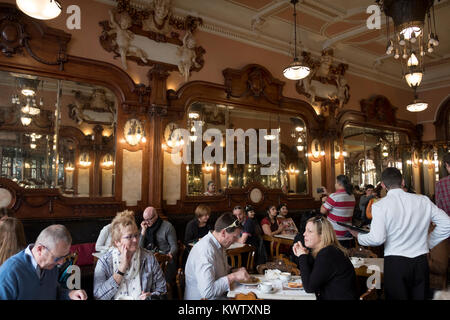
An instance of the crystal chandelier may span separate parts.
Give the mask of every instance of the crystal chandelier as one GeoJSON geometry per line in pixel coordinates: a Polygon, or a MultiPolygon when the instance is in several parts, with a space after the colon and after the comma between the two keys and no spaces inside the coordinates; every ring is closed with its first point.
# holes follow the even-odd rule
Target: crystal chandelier
{"type": "MultiPolygon", "coordinates": [[[[31,123],[32,119],[31,117],[40,114],[40,110],[41,111],[36,102],[36,95],[37,89],[41,81],[37,79],[27,78],[17,78],[18,86],[18,91],[21,93],[14,94],[11,99],[12,104],[20,108],[21,114],[21,121],[22,125],[27,126],[31,123]],[[21,95],[25,98],[25,102],[21,99],[21,95]]],[[[39,106],[43,107],[44,104],[42,96],[39,102],[39,106]]]]}
{"type": "Polygon", "coordinates": [[[426,109],[428,105],[424,102],[418,101],[416,92],[422,81],[424,72],[424,58],[427,52],[432,53],[439,43],[436,27],[434,8],[434,0],[376,0],[377,3],[384,12],[386,16],[387,38],[388,42],[386,52],[389,55],[393,54],[395,59],[401,59],[402,71],[404,77],[408,85],[414,89],[415,99],[413,103],[407,106],[407,110],[413,112],[421,111],[426,109]],[[393,37],[391,37],[389,25],[389,17],[393,19],[394,27],[393,37]]]}
{"type": "Polygon", "coordinates": [[[19,9],[27,15],[33,18],[43,20],[48,20],[53,19],[59,16],[62,10],[60,2],[56,0],[16,0],[16,3],[19,9]]]}
{"type": "Polygon", "coordinates": [[[289,66],[284,69],[283,74],[287,79],[294,80],[300,80],[307,77],[310,73],[310,68],[298,60],[297,53],[297,48],[296,43],[297,45],[296,26],[296,5],[298,2],[298,0],[290,0],[294,7],[294,44],[294,60],[289,66]]]}

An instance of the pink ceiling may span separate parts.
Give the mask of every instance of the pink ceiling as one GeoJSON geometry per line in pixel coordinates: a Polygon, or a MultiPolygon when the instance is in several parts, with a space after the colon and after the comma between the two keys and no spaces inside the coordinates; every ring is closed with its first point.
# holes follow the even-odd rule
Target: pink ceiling
{"type": "Polygon", "coordinates": [[[353,15],[344,19],[348,20],[354,20],[356,21],[367,20],[370,15],[364,12],[361,12],[361,13],[353,15]]]}
{"type": "MultiPolygon", "coordinates": [[[[317,32],[320,32],[321,28],[325,23],[325,21],[305,13],[297,11],[297,24],[304,27],[317,32]]],[[[276,17],[278,17],[289,22],[293,23],[293,8],[289,8],[285,10],[276,15],[276,17]]]]}
{"type": "Polygon", "coordinates": [[[359,45],[357,45],[359,48],[364,49],[368,51],[373,54],[380,55],[386,54],[385,53],[386,47],[383,45],[379,43],[375,42],[370,42],[370,43],[359,45]]]}
{"type": "Polygon", "coordinates": [[[359,27],[359,24],[357,23],[337,22],[328,26],[325,31],[325,35],[329,37],[331,37],[358,27],[359,27]]]}
{"type": "Polygon", "coordinates": [[[382,31],[383,30],[371,30],[355,37],[351,38],[344,42],[349,43],[355,43],[367,41],[378,38],[379,36],[383,34],[382,31]]]}
{"type": "Polygon", "coordinates": [[[258,10],[262,9],[263,8],[267,5],[274,1],[272,0],[228,0],[231,2],[235,3],[251,8],[258,10]]]}

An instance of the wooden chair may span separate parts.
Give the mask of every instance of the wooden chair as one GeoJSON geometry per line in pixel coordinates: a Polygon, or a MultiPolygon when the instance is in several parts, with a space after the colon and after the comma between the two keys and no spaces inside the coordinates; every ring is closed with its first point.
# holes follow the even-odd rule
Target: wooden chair
{"type": "Polygon", "coordinates": [[[359,299],[362,300],[378,300],[378,296],[376,288],[373,287],[373,288],[368,289],[365,293],[361,295],[359,299]]]}
{"type": "Polygon", "coordinates": [[[289,272],[294,275],[300,275],[300,271],[297,267],[295,263],[291,261],[282,255],[280,255],[280,258],[275,261],[265,263],[265,264],[258,265],[256,268],[258,273],[260,274],[264,274],[266,269],[277,269],[283,272],[289,272]]]}
{"type": "Polygon", "coordinates": [[[237,300],[262,300],[264,299],[259,299],[254,292],[250,292],[246,294],[240,293],[236,294],[236,296],[232,299],[237,300]]]}
{"type": "Polygon", "coordinates": [[[273,261],[278,260],[280,257],[279,249],[282,244],[290,246],[294,245],[293,244],[293,240],[265,235],[264,234],[263,239],[264,240],[270,242],[270,260],[273,261]]]}
{"type": "Polygon", "coordinates": [[[348,249],[349,256],[355,257],[366,258],[378,258],[378,256],[370,250],[368,249],[366,249],[360,246],[359,246],[355,248],[348,249]]]}
{"type": "Polygon", "coordinates": [[[170,257],[168,255],[159,253],[155,253],[154,255],[160,266],[165,276],[166,273],[167,267],[167,266],[170,261],[170,257]]]}
{"type": "Polygon", "coordinates": [[[184,272],[182,268],[179,268],[176,277],[176,282],[178,295],[178,299],[180,300],[184,300],[185,281],[185,276],[184,272]]]}
{"type": "Polygon", "coordinates": [[[254,268],[254,260],[256,249],[256,248],[248,244],[240,248],[231,249],[227,250],[227,255],[229,258],[231,262],[230,264],[232,268],[239,268],[243,266],[242,263],[242,258],[243,254],[247,254],[247,261],[245,266],[248,271],[251,272],[254,268]]]}
{"type": "Polygon", "coordinates": [[[184,268],[183,261],[184,255],[186,248],[186,247],[182,241],[178,240],[177,242],[178,248],[178,267],[180,268],[184,268]]]}

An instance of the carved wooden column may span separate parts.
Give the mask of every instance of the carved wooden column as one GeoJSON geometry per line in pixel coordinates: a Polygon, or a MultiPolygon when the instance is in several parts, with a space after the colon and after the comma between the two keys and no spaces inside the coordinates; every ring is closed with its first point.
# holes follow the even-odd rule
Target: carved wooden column
{"type": "Polygon", "coordinates": [[[325,171],[326,187],[328,192],[330,193],[335,191],[335,179],[336,181],[335,172],[334,143],[334,141],[338,139],[337,134],[337,124],[335,115],[335,111],[337,107],[334,103],[328,103],[326,107],[328,111],[323,115],[325,116],[324,127],[324,131],[322,143],[324,148],[325,154],[325,171]]]}
{"type": "Polygon", "coordinates": [[[148,108],[147,113],[149,120],[149,138],[148,151],[150,156],[149,159],[149,177],[148,200],[149,205],[154,207],[162,218],[167,218],[162,211],[163,170],[162,137],[162,117],[167,116],[167,108],[166,83],[169,73],[166,67],[157,63],[149,72],[148,75],[150,82],[151,91],[150,98],[150,105],[148,108]]]}

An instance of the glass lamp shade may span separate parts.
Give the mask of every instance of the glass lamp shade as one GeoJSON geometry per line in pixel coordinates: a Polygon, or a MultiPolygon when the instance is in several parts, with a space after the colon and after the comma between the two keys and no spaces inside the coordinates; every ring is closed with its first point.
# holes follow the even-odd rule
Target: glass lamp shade
{"type": "Polygon", "coordinates": [[[48,20],[53,19],[59,16],[62,10],[61,4],[56,0],[16,0],[16,3],[19,9],[27,15],[33,18],[43,20],[48,20]]]}
{"type": "Polygon", "coordinates": [[[298,61],[294,60],[288,67],[284,69],[283,74],[287,79],[294,80],[300,80],[307,77],[310,73],[310,68],[306,66],[302,65],[302,63],[298,61]]]}
{"type": "Polygon", "coordinates": [[[407,84],[411,87],[418,87],[420,84],[422,80],[423,74],[422,72],[412,72],[414,73],[409,73],[405,75],[405,77],[407,84]]]}
{"type": "Polygon", "coordinates": [[[30,125],[31,121],[32,121],[31,117],[23,116],[21,118],[21,122],[23,126],[27,126],[30,125]]]}
{"type": "Polygon", "coordinates": [[[407,110],[411,112],[420,112],[426,109],[427,109],[428,105],[427,103],[421,101],[415,100],[414,101],[414,102],[406,107],[407,110]]]}
{"type": "Polygon", "coordinates": [[[421,27],[417,26],[411,26],[403,29],[403,30],[399,33],[403,35],[404,39],[409,40],[412,38],[415,38],[419,37],[422,32],[422,31],[421,27]]]}

